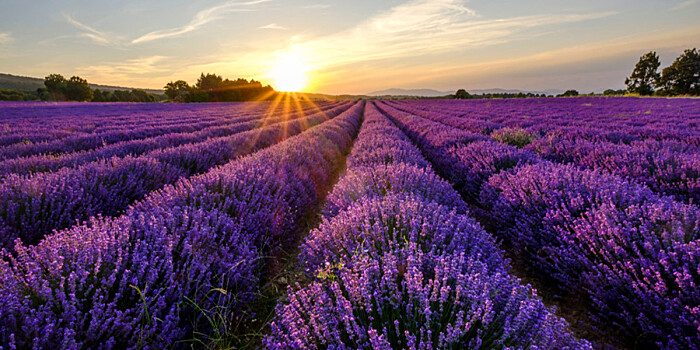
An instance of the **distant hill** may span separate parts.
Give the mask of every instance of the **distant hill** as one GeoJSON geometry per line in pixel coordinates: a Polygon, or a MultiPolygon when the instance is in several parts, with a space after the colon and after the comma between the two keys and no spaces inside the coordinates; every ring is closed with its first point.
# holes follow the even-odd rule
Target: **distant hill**
{"type": "MultiPolygon", "coordinates": [[[[368,96],[411,96],[434,97],[439,97],[456,93],[453,91],[441,91],[430,89],[406,89],[393,88],[389,89],[367,93],[368,96]]],[[[562,90],[551,89],[542,91],[530,91],[511,89],[492,88],[494,89],[476,89],[472,90],[466,89],[469,93],[474,95],[504,93],[527,93],[553,95],[560,94],[562,90]]]]}
{"type": "MultiPolygon", "coordinates": [[[[38,88],[44,87],[44,79],[42,78],[27,77],[8,74],[0,73],[0,89],[13,89],[27,91],[34,91],[38,88]]],[[[115,90],[132,90],[132,87],[124,87],[93,84],[89,84],[90,87],[94,89],[98,88],[102,90],[114,91],[115,90]]],[[[152,94],[160,95],[164,94],[164,90],[146,89],[141,89],[152,94]]]]}

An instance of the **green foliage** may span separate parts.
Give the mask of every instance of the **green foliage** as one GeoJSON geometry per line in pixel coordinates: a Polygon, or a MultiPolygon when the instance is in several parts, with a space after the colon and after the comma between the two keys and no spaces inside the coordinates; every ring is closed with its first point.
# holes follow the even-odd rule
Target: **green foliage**
{"type": "Polygon", "coordinates": [[[156,95],[150,94],[143,90],[139,89],[132,89],[131,91],[127,90],[115,90],[111,92],[107,91],[102,92],[103,98],[99,101],[93,98],[93,101],[98,102],[156,102],[156,95]]]}
{"type": "Polygon", "coordinates": [[[455,95],[456,100],[457,99],[467,99],[471,98],[471,96],[467,91],[463,89],[458,89],[455,95]]]}
{"type": "Polygon", "coordinates": [[[515,128],[507,127],[500,129],[496,130],[491,133],[490,137],[497,141],[516,147],[521,148],[531,143],[538,138],[537,134],[529,132],[521,128],[515,128]]]}
{"type": "Polygon", "coordinates": [[[77,101],[91,101],[93,96],[92,90],[89,86],[87,80],[84,79],[77,76],[72,76],[65,84],[65,95],[68,100],[77,101]]]}
{"type": "Polygon", "coordinates": [[[642,56],[636,65],[630,77],[625,79],[625,85],[627,85],[627,91],[631,93],[636,93],[642,95],[652,95],[654,92],[653,86],[656,85],[660,78],[658,71],[660,64],[658,55],[652,51],[642,56]]]}
{"type": "MultiPolygon", "coordinates": [[[[443,98],[468,99],[490,99],[513,98],[532,98],[547,97],[546,94],[522,93],[524,92],[512,93],[483,93],[478,95],[474,94],[469,94],[465,89],[460,89],[453,95],[448,95],[443,98]]],[[[415,99],[422,99],[422,97],[419,97],[415,99]]]]}
{"type": "Polygon", "coordinates": [[[134,102],[155,102],[155,97],[152,95],[141,89],[133,89],[131,90],[131,94],[133,101],[134,102]]]}
{"type": "Polygon", "coordinates": [[[224,85],[224,81],[222,77],[215,74],[206,73],[206,75],[202,73],[195,86],[197,88],[207,92],[220,90],[224,85]]]}
{"type": "Polygon", "coordinates": [[[613,90],[615,89],[606,89],[603,93],[604,96],[621,96],[625,95],[626,91],[625,89],[613,90]]]}
{"type": "Polygon", "coordinates": [[[208,93],[207,92],[197,88],[194,88],[190,90],[185,99],[185,102],[195,102],[193,103],[202,102],[208,102],[210,101],[210,97],[208,93]]]}
{"type": "Polygon", "coordinates": [[[267,100],[271,99],[275,96],[275,92],[273,88],[269,86],[263,86],[261,83],[254,80],[239,79],[233,80],[225,79],[221,76],[214,74],[207,73],[207,74],[202,73],[194,86],[190,86],[187,82],[180,80],[166,84],[165,89],[165,94],[171,102],[223,102],[240,101],[267,100]]]}
{"type": "Polygon", "coordinates": [[[146,91],[141,89],[125,90],[117,90],[111,91],[98,89],[92,90],[86,80],[78,76],[74,76],[67,80],[61,74],[51,74],[45,78],[44,82],[45,88],[37,88],[36,97],[42,100],[63,101],[81,101],[104,102],[154,102],[165,99],[165,96],[151,94],[146,91]]]}
{"type": "Polygon", "coordinates": [[[165,91],[165,95],[169,98],[168,99],[174,102],[185,102],[187,96],[191,89],[187,82],[183,80],[178,80],[174,82],[171,81],[164,86],[165,91]]]}
{"type": "Polygon", "coordinates": [[[13,89],[0,89],[0,101],[32,101],[38,99],[38,95],[30,93],[32,92],[13,89]]]}
{"type": "Polygon", "coordinates": [[[556,96],[560,97],[570,97],[579,96],[579,92],[576,90],[570,89],[572,90],[568,90],[563,93],[559,95],[556,96]]]}
{"type": "Polygon", "coordinates": [[[36,91],[36,93],[38,97],[41,101],[47,101],[50,99],[50,95],[47,89],[48,88],[37,88],[36,91]]]}
{"type": "Polygon", "coordinates": [[[112,98],[111,96],[110,101],[115,102],[133,102],[133,98],[131,94],[128,90],[115,90],[111,92],[112,98]]]}
{"type": "Polygon", "coordinates": [[[106,92],[102,93],[104,92],[100,89],[98,88],[93,91],[93,97],[91,101],[94,102],[105,102],[107,101],[105,98],[105,93],[109,94],[106,92]]]}
{"type": "Polygon", "coordinates": [[[63,76],[59,74],[51,74],[45,77],[44,84],[49,95],[49,99],[55,101],[62,101],[67,100],[66,91],[67,80],[63,76]]]}
{"type": "Polygon", "coordinates": [[[700,95],[700,53],[694,48],[692,49],[686,49],[670,66],[663,69],[661,77],[657,85],[662,90],[662,94],[667,95],[700,95]]]}

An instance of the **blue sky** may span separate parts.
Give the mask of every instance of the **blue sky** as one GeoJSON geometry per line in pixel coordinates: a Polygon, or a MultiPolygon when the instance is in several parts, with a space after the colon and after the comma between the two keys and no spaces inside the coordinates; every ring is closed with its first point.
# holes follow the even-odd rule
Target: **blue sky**
{"type": "Polygon", "coordinates": [[[556,1],[552,0],[506,1],[417,0],[411,1],[250,0],[170,1],[153,0],[121,1],[0,0],[0,72],[40,77],[56,72],[66,75],[79,75],[95,83],[154,88],[160,88],[170,80],[183,79],[193,83],[201,72],[214,72],[229,77],[255,78],[274,85],[279,68],[301,70],[306,79],[304,90],[329,93],[363,93],[388,88],[429,88],[444,90],[490,88],[494,87],[533,90],[574,88],[582,92],[599,91],[609,87],[620,88],[639,56],[650,50],[658,51],[665,66],[686,48],[700,47],[700,0],[658,1],[644,0],[592,1],[556,1]]]}

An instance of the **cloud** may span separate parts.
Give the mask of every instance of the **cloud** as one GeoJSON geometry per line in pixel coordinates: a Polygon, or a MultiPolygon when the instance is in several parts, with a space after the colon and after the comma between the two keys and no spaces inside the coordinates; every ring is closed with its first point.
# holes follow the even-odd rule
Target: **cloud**
{"type": "MultiPolygon", "coordinates": [[[[536,37],[543,31],[551,31],[561,24],[590,20],[611,16],[614,12],[579,14],[546,14],[505,18],[485,18],[466,6],[464,0],[413,0],[372,16],[352,27],[338,32],[314,37],[306,36],[293,36],[278,46],[277,50],[268,46],[235,53],[227,57],[220,55],[208,61],[187,67],[187,72],[205,68],[224,73],[231,72],[231,67],[237,67],[236,74],[245,74],[264,81],[274,80],[271,72],[280,59],[296,58],[309,70],[309,80],[314,86],[309,89],[337,84],[369,71],[377,72],[394,71],[398,65],[406,66],[408,70],[419,61],[430,61],[434,68],[451,61],[453,57],[461,57],[475,49],[536,37]]],[[[415,78],[418,69],[408,76],[415,78]]]]}
{"type": "Polygon", "coordinates": [[[82,37],[88,38],[92,40],[97,43],[103,44],[107,44],[112,43],[113,39],[109,34],[95,29],[76,20],[70,15],[63,13],[63,17],[71,24],[80,29],[86,31],[77,36],[82,37]]]}
{"type": "Polygon", "coordinates": [[[700,3],[700,0],[687,0],[679,3],[670,8],[671,11],[679,10],[685,8],[689,7],[696,4],[700,3]]]}
{"type": "Polygon", "coordinates": [[[524,38],[523,30],[528,29],[601,18],[615,14],[611,12],[584,14],[548,14],[496,19],[483,19],[474,11],[464,6],[461,0],[416,0],[397,6],[386,12],[376,15],[348,30],[311,40],[302,38],[283,50],[292,50],[303,56],[312,57],[317,68],[377,60],[419,56],[466,50],[477,47],[499,44],[524,38]]]}
{"type": "Polygon", "coordinates": [[[148,82],[155,80],[160,80],[164,81],[175,72],[164,63],[170,58],[166,56],[154,55],[134,59],[130,59],[123,62],[107,62],[97,65],[77,67],[76,71],[80,72],[81,76],[85,76],[90,81],[94,81],[103,84],[124,84],[133,86],[135,84],[148,84],[148,82]]]}
{"type": "Polygon", "coordinates": [[[310,9],[326,9],[331,7],[331,5],[329,4],[314,4],[310,5],[304,6],[301,8],[310,9]]]}
{"type": "Polygon", "coordinates": [[[13,41],[13,38],[10,32],[4,32],[0,33],[0,44],[4,44],[9,43],[13,41]]]}
{"type": "Polygon", "coordinates": [[[275,24],[277,23],[272,23],[267,25],[258,27],[258,29],[265,29],[282,30],[289,30],[288,28],[275,24]]]}
{"type": "MultiPolygon", "coordinates": [[[[498,87],[505,88],[516,88],[525,90],[566,89],[575,88],[581,91],[599,91],[611,87],[622,87],[622,83],[631,70],[640,55],[647,51],[649,47],[654,47],[660,54],[680,52],[700,34],[700,26],[695,28],[654,35],[646,35],[642,37],[636,34],[578,46],[566,47],[524,56],[467,63],[455,62],[451,63],[445,62],[437,66],[431,63],[398,65],[390,70],[375,68],[358,71],[349,78],[328,79],[328,85],[323,89],[330,92],[353,92],[360,93],[392,87],[403,87],[407,88],[431,86],[444,90],[463,88],[469,89],[498,87]]],[[[669,58],[676,54],[667,54],[669,58]]]]}
{"type": "Polygon", "coordinates": [[[224,14],[232,12],[239,12],[252,11],[247,7],[270,1],[271,0],[254,0],[245,2],[229,1],[221,5],[215,6],[198,12],[190,22],[181,27],[164,30],[154,31],[141,36],[131,41],[131,43],[136,44],[166,38],[174,37],[196,30],[208,23],[221,18],[224,14]]]}

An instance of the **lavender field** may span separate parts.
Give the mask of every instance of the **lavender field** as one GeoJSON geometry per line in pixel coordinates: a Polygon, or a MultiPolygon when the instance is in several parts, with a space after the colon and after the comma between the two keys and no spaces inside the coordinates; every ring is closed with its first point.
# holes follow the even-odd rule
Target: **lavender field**
{"type": "Polygon", "coordinates": [[[0,349],[251,349],[700,349],[700,100],[685,98],[580,97],[470,100],[406,100],[315,102],[301,101],[181,104],[66,103],[0,102],[0,349]]]}

